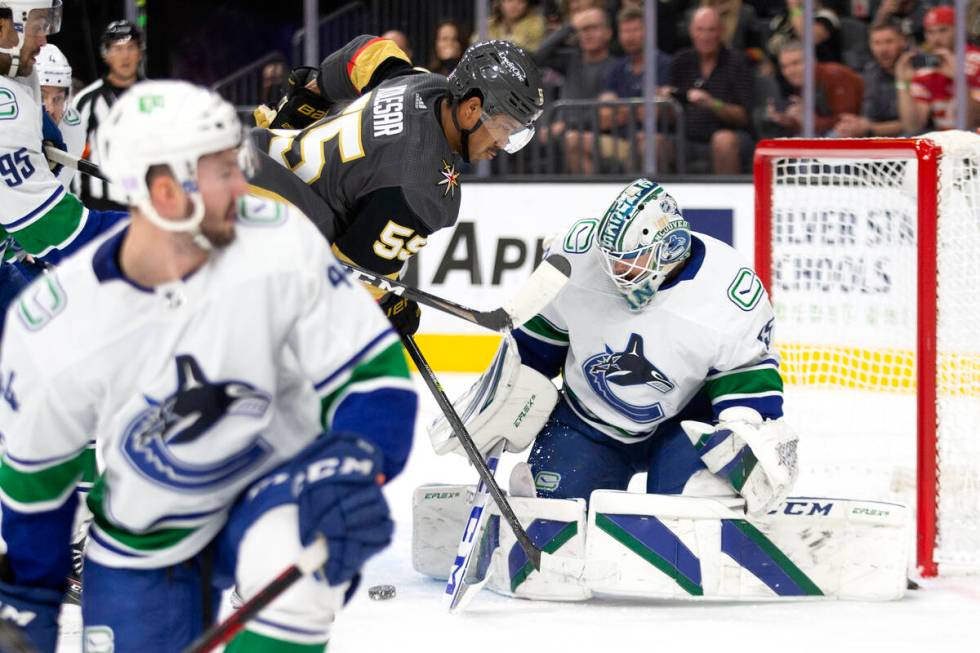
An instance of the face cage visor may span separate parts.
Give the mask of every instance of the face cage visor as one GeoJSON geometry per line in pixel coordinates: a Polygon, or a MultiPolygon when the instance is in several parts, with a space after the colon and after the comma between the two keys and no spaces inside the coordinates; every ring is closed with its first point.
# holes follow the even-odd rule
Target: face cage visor
{"type": "MultiPolygon", "coordinates": [[[[54,0],[52,8],[34,8],[29,11],[23,29],[23,33],[24,37],[30,36],[51,35],[59,32],[61,26],[63,11],[61,0],[54,0]]],[[[16,22],[17,17],[15,14],[14,18],[16,22]]]]}
{"type": "Polygon", "coordinates": [[[600,247],[603,262],[607,272],[620,290],[627,292],[645,283],[654,289],[658,288],[665,278],[679,265],[688,258],[690,249],[690,234],[685,230],[680,229],[667,234],[665,238],[654,243],[627,252],[616,252],[600,247]]]}
{"type": "Polygon", "coordinates": [[[482,111],[481,118],[481,124],[486,127],[494,141],[508,154],[513,154],[521,150],[533,137],[535,129],[533,124],[525,125],[506,113],[502,113],[491,116],[482,111]]]}

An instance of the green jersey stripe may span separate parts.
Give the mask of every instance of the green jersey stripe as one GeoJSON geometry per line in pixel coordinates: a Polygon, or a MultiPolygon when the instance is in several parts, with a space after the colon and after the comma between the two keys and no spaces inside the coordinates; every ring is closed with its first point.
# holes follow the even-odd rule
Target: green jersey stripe
{"type": "Polygon", "coordinates": [[[43,468],[34,467],[26,469],[5,457],[0,465],[0,489],[9,503],[26,506],[31,510],[32,504],[43,504],[47,505],[67,495],[83,477],[86,463],[89,455],[86,449],[69,458],[43,468]]]}
{"type": "Polygon", "coordinates": [[[329,428],[333,414],[332,409],[339,404],[338,400],[347,394],[348,389],[353,385],[376,379],[388,378],[410,380],[407,364],[400,341],[396,340],[372,357],[362,361],[352,369],[348,377],[343,383],[321,398],[321,424],[325,429],[329,428]]]}
{"type": "Polygon", "coordinates": [[[87,210],[75,196],[66,192],[63,197],[39,219],[33,221],[25,227],[11,232],[18,243],[27,253],[34,255],[42,255],[53,248],[69,242],[74,235],[78,233],[83,226],[84,220],[87,216],[87,210]]]}
{"type": "Polygon", "coordinates": [[[705,382],[705,389],[709,397],[714,400],[721,396],[734,394],[747,395],[766,393],[781,393],[783,389],[783,379],[776,368],[764,368],[729,374],[718,378],[710,379],[705,382]]]}
{"type": "Polygon", "coordinates": [[[93,515],[93,521],[103,536],[127,548],[137,552],[151,552],[171,548],[199,529],[193,528],[165,528],[138,534],[126,530],[115,525],[108,519],[105,508],[105,488],[104,477],[99,477],[94,484],[88,495],[87,504],[93,515]]]}
{"type": "Polygon", "coordinates": [[[263,635],[250,630],[245,630],[235,637],[224,649],[225,653],[265,653],[271,651],[278,653],[320,653],[326,651],[328,643],[308,644],[289,642],[263,635]]]}
{"type": "Polygon", "coordinates": [[[555,325],[539,314],[527,322],[521,325],[520,329],[532,336],[536,336],[542,339],[559,344],[568,344],[569,340],[568,332],[560,329],[555,325]]]}

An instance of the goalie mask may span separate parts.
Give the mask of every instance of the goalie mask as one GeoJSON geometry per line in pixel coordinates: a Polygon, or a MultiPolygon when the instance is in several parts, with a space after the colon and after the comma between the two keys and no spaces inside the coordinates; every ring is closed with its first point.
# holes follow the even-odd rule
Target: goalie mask
{"type": "Polygon", "coordinates": [[[182,81],[147,81],[136,84],[116,101],[97,133],[97,142],[104,173],[124,191],[128,205],[136,207],[157,227],[166,231],[191,233],[199,246],[207,250],[211,246],[200,232],[199,226],[204,217],[205,207],[198,185],[197,166],[201,156],[239,147],[239,161],[248,176],[253,162],[249,147],[243,147],[243,128],[232,105],[210,90],[182,81]],[[153,207],[147,182],[147,174],[152,166],[166,165],[175,179],[189,196],[192,208],[190,215],[182,220],[163,219],[153,207]]]}
{"type": "Polygon", "coordinates": [[[599,223],[595,245],[605,270],[619,290],[624,295],[631,310],[641,310],[648,305],[665,279],[689,258],[691,247],[690,225],[683,217],[675,201],[662,186],[646,179],[638,179],[625,188],[608,209],[599,223]]]}
{"type": "MultiPolygon", "coordinates": [[[[36,52],[21,53],[27,36],[39,37],[59,33],[62,16],[62,0],[0,0],[0,19],[11,19],[17,38],[17,44],[10,48],[0,48],[0,54],[10,55],[11,61],[8,77],[15,77],[27,67],[22,65],[22,54],[32,57],[37,56],[36,52]]],[[[31,74],[29,69],[26,74],[31,74]]]]}

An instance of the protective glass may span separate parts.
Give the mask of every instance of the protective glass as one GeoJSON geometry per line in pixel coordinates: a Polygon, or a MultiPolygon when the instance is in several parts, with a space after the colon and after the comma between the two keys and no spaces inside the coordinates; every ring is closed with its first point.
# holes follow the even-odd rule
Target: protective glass
{"type": "Polygon", "coordinates": [[[533,125],[525,125],[506,113],[502,113],[492,116],[482,111],[481,124],[486,127],[496,142],[503,143],[502,149],[510,155],[519,151],[533,138],[535,130],[533,125]]]}
{"type": "Polygon", "coordinates": [[[50,35],[58,33],[60,30],[62,18],[62,5],[61,0],[54,0],[52,8],[36,8],[29,11],[24,27],[24,36],[29,36],[50,35]]]}

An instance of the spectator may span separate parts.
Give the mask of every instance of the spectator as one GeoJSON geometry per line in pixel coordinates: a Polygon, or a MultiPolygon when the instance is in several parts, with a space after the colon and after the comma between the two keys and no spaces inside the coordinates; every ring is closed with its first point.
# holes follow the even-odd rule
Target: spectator
{"type": "MultiPolygon", "coordinates": [[[[95,164],[99,164],[99,154],[95,146],[95,131],[117,99],[142,77],[140,70],[144,45],[142,33],[135,25],[124,19],[108,24],[101,40],[101,55],[108,68],[106,75],[83,89],[75,99],[73,105],[80,118],[86,134],[85,157],[95,164]]],[[[76,175],[72,182],[72,190],[89,209],[112,210],[128,210],[122,190],[105,181],[86,175],[76,175]]]]}
{"type": "Polygon", "coordinates": [[[538,49],[544,38],[546,30],[545,19],[539,11],[529,9],[528,0],[494,0],[488,25],[488,34],[491,39],[507,40],[529,51],[534,51],[538,49]]]}
{"type": "Polygon", "coordinates": [[[762,44],[762,38],[758,28],[758,19],[755,8],[745,3],[741,0],[700,0],[700,7],[714,7],[718,12],[721,20],[722,30],[722,42],[730,49],[746,52],[753,61],[757,62],[761,60],[764,55],[762,44]]]}
{"type": "Polygon", "coordinates": [[[382,34],[381,38],[389,39],[395,42],[398,47],[408,56],[410,60],[414,60],[413,53],[409,40],[406,34],[398,30],[390,30],[382,34]]]}
{"type": "MultiPolygon", "coordinates": [[[[626,5],[617,15],[619,40],[626,56],[616,62],[604,84],[604,91],[599,95],[599,100],[615,100],[621,98],[643,98],[645,24],[643,9],[626,5]]],[[[600,108],[600,127],[604,133],[599,140],[603,160],[613,158],[626,165],[629,170],[636,169],[629,165],[632,159],[638,162],[641,157],[631,157],[632,152],[642,153],[644,144],[643,121],[646,109],[641,106],[633,107],[633,125],[630,125],[631,106],[600,108]],[[636,147],[631,150],[630,137],[632,132],[636,147]]],[[[669,78],[671,57],[658,50],[656,75],[659,84],[665,84],[669,78]]],[[[587,133],[582,135],[585,159],[591,166],[593,138],[591,134],[587,133]]]]}
{"type": "Polygon", "coordinates": [[[936,3],[919,0],[874,0],[872,4],[873,22],[877,24],[887,20],[893,20],[898,22],[903,33],[919,41],[923,36],[923,21],[928,5],[936,3]]]}
{"type": "MultiPolygon", "coordinates": [[[[815,74],[816,87],[814,128],[816,135],[821,136],[828,134],[844,113],[856,114],[860,111],[863,88],[863,81],[860,76],[842,64],[827,62],[817,64],[815,74]]],[[[776,133],[766,132],[766,136],[792,136],[801,134],[803,123],[802,89],[804,81],[804,46],[796,40],[785,44],[778,54],[778,64],[784,83],[784,92],[780,101],[770,101],[767,111],[768,122],[778,128],[776,133]]]]}
{"type": "Polygon", "coordinates": [[[867,64],[863,73],[864,91],[861,114],[843,113],[834,127],[834,132],[842,137],[885,136],[896,136],[902,134],[902,127],[898,112],[895,82],[895,66],[898,59],[907,46],[907,40],[896,20],[887,20],[886,22],[873,24],[869,33],[869,44],[874,59],[867,64]]]}
{"type": "MultiPolygon", "coordinates": [[[[825,7],[821,2],[816,2],[814,17],[813,36],[816,47],[816,59],[822,62],[829,61],[840,62],[842,58],[842,51],[839,19],[836,13],[825,7]]],[[[769,55],[776,60],[783,45],[788,42],[802,40],[804,27],[803,14],[803,0],[786,0],[786,13],[777,16],[770,21],[770,37],[767,44],[769,55]]]]}
{"type": "MultiPolygon", "coordinates": [[[[603,83],[615,63],[609,52],[612,31],[607,13],[600,9],[593,8],[580,11],[573,16],[571,24],[560,29],[546,38],[541,47],[533,56],[538,65],[551,67],[561,73],[564,77],[559,96],[563,100],[597,99],[603,83]],[[560,48],[573,31],[577,37],[577,45],[572,48],[560,48]]],[[[583,159],[582,129],[595,129],[590,119],[591,111],[573,110],[560,115],[549,131],[551,137],[562,135],[569,173],[582,173],[592,165],[583,159]]]]}
{"type": "Polygon", "coordinates": [[[270,62],[263,67],[262,72],[260,99],[260,103],[270,107],[275,107],[285,92],[284,88],[287,72],[285,61],[281,58],[270,62]]]}
{"type": "MultiPolygon", "coordinates": [[[[732,50],[723,45],[721,39],[721,21],[717,11],[709,7],[701,7],[693,14],[689,30],[693,48],[677,52],[671,64],[669,82],[674,94],[685,102],[685,131],[688,161],[710,163],[710,170],[716,174],[738,174],[742,169],[742,161],[747,161],[751,155],[752,139],[748,132],[753,101],[753,81],[751,65],[744,53],[732,50]]],[[[674,144],[658,135],[659,160],[666,163],[674,161],[674,144]]]]}
{"type": "MultiPolygon", "coordinates": [[[[954,33],[955,13],[952,7],[941,6],[930,9],[926,14],[924,20],[926,54],[908,51],[897,60],[895,73],[899,113],[904,133],[911,135],[919,134],[928,129],[949,129],[955,126],[954,76],[955,72],[954,33]]],[[[975,45],[967,45],[965,66],[969,90],[968,107],[969,114],[967,124],[970,129],[976,126],[980,108],[980,51],[975,45]]]]}
{"type": "Polygon", "coordinates": [[[448,76],[455,68],[459,62],[468,40],[461,25],[454,20],[448,19],[439,22],[436,27],[434,37],[433,55],[427,68],[432,72],[448,76]]]}

